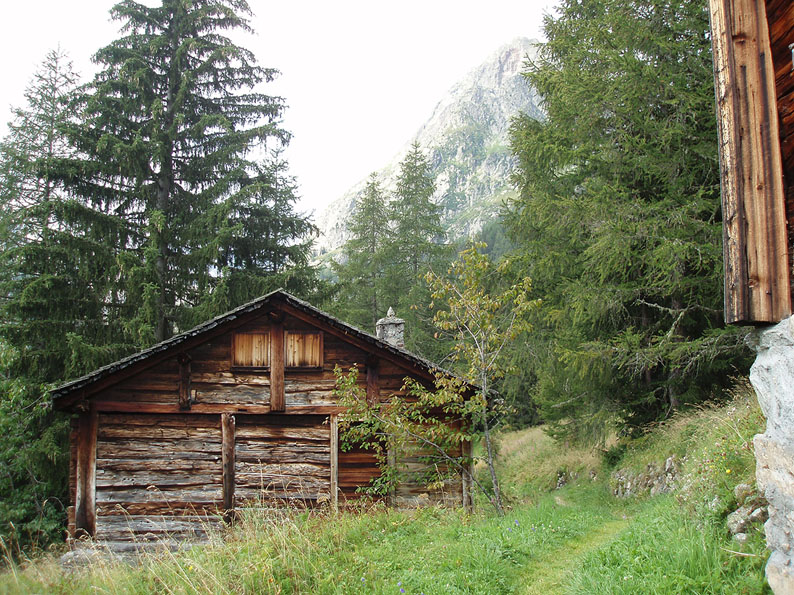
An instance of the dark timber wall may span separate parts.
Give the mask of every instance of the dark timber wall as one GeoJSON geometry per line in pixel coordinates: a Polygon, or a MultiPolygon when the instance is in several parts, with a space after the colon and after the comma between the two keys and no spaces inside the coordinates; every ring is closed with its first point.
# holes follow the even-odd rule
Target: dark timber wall
{"type": "MultiPolygon", "coordinates": [[[[227,329],[217,329],[166,352],[81,384],[79,390],[65,391],[63,408],[81,411],[72,426],[70,479],[71,505],[69,519],[71,534],[87,533],[101,540],[118,544],[159,540],[204,539],[206,531],[239,508],[253,505],[341,506],[359,497],[357,490],[378,476],[379,469],[371,449],[340,450],[334,368],[359,366],[361,383],[371,400],[384,401],[399,392],[407,375],[428,382],[431,375],[418,369],[415,362],[374,348],[352,334],[290,308],[271,308],[235,320],[227,329]]],[[[395,461],[415,472],[416,480],[405,481],[391,497],[394,504],[406,506],[439,501],[458,506],[468,501],[459,478],[430,493],[420,482],[419,451],[395,453],[395,461]]]]}

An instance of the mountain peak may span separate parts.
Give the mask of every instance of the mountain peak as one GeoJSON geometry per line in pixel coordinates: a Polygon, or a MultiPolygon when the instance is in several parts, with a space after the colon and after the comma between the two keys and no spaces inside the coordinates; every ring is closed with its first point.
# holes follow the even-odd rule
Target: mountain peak
{"type": "MultiPolygon", "coordinates": [[[[542,118],[536,95],[521,75],[527,57],[534,58],[537,54],[538,41],[517,37],[495,51],[482,63],[457,82],[438,103],[430,116],[392,161],[376,174],[387,192],[393,189],[399,163],[415,141],[429,154],[437,187],[434,200],[443,207],[445,224],[451,237],[470,236],[478,231],[486,220],[495,217],[499,201],[510,191],[509,178],[513,164],[509,149],[509,128],[512,118],[522,111],[535,118],[542,118]]],[[[342,245],[347,238],[346,222],[366,181],[362,180],[319,214],[317,224],[321,231],[317,246],[321,253],[330,252],[342,245]]]]}

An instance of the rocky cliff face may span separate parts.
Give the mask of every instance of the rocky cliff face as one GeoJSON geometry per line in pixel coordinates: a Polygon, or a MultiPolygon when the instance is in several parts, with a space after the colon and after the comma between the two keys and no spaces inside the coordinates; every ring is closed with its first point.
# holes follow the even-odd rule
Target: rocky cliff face
{"type": "MultiPolygon", "coordinates": [[[[444,222],[451,239],[475,234],[486,221],[496,216],[500,202],[512,191],[509,179],[513,165],[509,149],[509,128],[512,117],[522,112],[536,118],[543,118],[537,96],[521,75],[526,57],[535,58],[537,43],[526,39],[518,39],[501,48],[454,86],[437,105],[431,116],[392,161],[377,174],[387,193],[393,189],[399,163],[415,139],[429,156],[436,178],[437,188],[434,198],[443,208],[444,222]]],[[[347,240],[346,222],[365,183],[363,179],[317,216],[317,225],[322,232],[316,246],[320,253],[332,252],[347,240]]]]}

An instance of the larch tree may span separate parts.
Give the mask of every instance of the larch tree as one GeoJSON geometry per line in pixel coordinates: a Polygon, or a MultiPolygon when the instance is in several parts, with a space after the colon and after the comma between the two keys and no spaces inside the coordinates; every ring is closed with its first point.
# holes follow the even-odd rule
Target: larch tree
{"type": "Polygon", "coordinates": [[[250,8],[246,0],[164,0],[158,7],[125,0],[112,7],[111,16],[122,23],[122,36],[95,54],[99,72],[82,90],[72,105],[83,121],[72,129],[72,139],[82,154],[69,181],[91,206],[123,221],[127,234],[119,257],[121,288],[127,302],[137,307],[126,326],[140,346],[160,341],[205,317],[250,298],[269,284],[262,279],[292,266],[303,267],[304,274],[281,278],[305,280],[313,276],[307,266],[309,224],[292,210],[295,188],[272,153],[283,148],[289,136],[279,125],[284,101],[257,91],[261,85],[272,80],[277,71],[259,66],[251,52],[233,43],[226,32],[249,31],[250,8]]]}
{"type": "Polygon", "coordinates": [[[669,414],[681,404],[702,400],[743,365],[742,329],[725,329],[722,322],[720,193],[707,6],[697,1],[562,0],[555,15],[545,17],[546,42],[525,75],[540,94],[547,116],[542,122],[520,116],[512,127],[512,145],[519,164],[514,177],[521,195],[511,206],[510,225],[526,270],[544,304],[537,319],[532,348],[526,349],[538,378],[536,397],[546,420],[561,434],[596,440],[616,424],[633,430],[669,414]]]}

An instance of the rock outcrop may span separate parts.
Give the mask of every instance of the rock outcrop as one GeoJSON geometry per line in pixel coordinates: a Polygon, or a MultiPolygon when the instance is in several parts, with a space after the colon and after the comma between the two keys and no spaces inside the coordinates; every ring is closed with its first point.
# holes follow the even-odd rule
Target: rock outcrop
{"type": "Polygon", "coordinates": [[[794,426],[794,317],[790,317],[775,326],[754,331],[749,340],[757,352],[757,358],[751,369],[750,379],[767,420],[766,432],[755,437],[754,441],[757,464],[756,475],[759,490],[768,502],[768,519],[765,525],[767,543],[772,552],[766,570],[769,584],[777,594],[794,593],[794,535],[794,426]]]}
{"type": "Polygon", "coordinates": [[[635,472],[628,469],[619,469],[612,474],[613,494],[618,497],[625,497],[636,496],[648,493],[652,496],[669,492],[675,489],[678,482],[682,461],[673,455],[666,459],[663,465],[648,464],[645,470],[640,472],[635,472]]]}
{"type": "MultiPolygon", "coordinates": [[[[500,202],[512,189],[509,180],[513,166],[513,159],[509,149],[509,129],[512,118],[521,112],[538,119],[543,117],[538,97],[521,75],[526,57],[536,57],[537,42],[520,38],[501,48],[454,86],[435,108],[431,116],[393,160],[378,172],[378,178],[386,192],[393,190],[399,164],[415,139],[429,157],[437,185],[434,200],[443,207],[443,224],[452,238],[470,236],[478,231],[486,221],[496,216],[500,202]]],[[[321,253],[331,252],[347,240],[346,223],[367,180],[362,180],[317,216],[316,221],[321,233],[315,248],[321,253]]]]}

